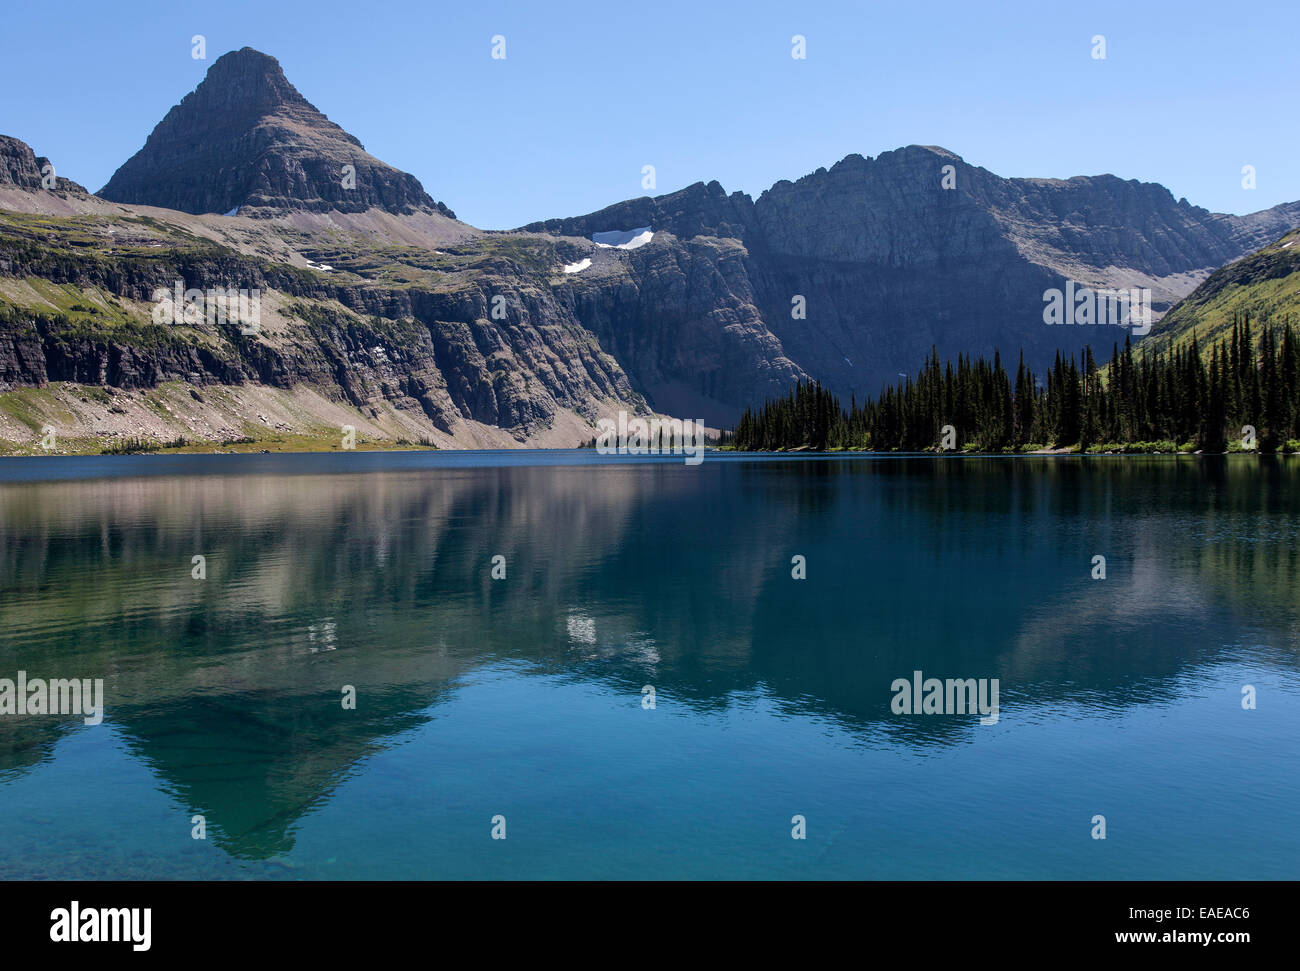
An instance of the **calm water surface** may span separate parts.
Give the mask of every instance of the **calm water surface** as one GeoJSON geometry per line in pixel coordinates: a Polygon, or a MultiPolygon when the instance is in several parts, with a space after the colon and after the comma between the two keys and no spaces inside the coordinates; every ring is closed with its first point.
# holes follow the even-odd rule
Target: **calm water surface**
{"type": "Polygon", "coordinates": [[[0,878],[1296,878],[1300,865],[1300,461],[1244,458],[707,457],[701,466],[570,452],[0,459],[0,676],[103,678],[107,710],[100,726],[73,716],[0,716],[0,878]],[[927,677],[999,679],[999,717],[893,714],[891,682],[918,669],[927,677]],[[191,839],[192,815],[207,817],[207,840],[191,839]],[[1106,556],[1107,579],[1091,580],[1093,556],[1106,556]],[[807,579],[791,579],[792,556],[806,557],[807,579]],[[807,839],[791,839],[792,816],[806,817],[807,839]],[[207,579],[191,579],[194,555],[206,556],[207,579]],[[506,817],[507,839],[491,838],[495,815],[506,817]],[[356,688],[356,710],[342,708],[343,685],[356,688]],[[1107,839],[1090,837],[1097,814],[1106,816],[1107,839]],[[1242,709],[1244,685],[1255,687],[1257,708],[1242,709]],[[496,555],[505,557],[506,579],[490,577],[496,555]]]}

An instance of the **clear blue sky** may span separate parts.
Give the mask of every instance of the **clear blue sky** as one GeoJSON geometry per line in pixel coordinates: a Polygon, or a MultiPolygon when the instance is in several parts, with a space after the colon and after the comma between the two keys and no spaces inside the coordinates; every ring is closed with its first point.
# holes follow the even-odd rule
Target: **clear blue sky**
{"type": "Polygon", "coordinates": [[[504,229],[542,218],[581,214],[643,193],[640,168],[656,165],[658,194],[712,178],[755,196],[779,178],[794,179],[854,152],[871,156],[911,143],[941,145],[1003,176],[1064,176],[1105,173],[1157,182],[1209,210],[1243,213],[1300,198],[1300,4],[1293,0],[1254,2],[991,3],[764,0],[484,2],[138,3],[123,5],[73,0],[58,5],[8,4],[0,31],[0,133],[18,136],[52,159],[60,173],[97,190],[222,52],[248,45],[272,54],[305,97],[361,140],[372,154],[417,176],[432,194],[474,225],[504,229]],[[192,60],[190,37],[206,36],[207,61],[192,60]],[[794,34],[807,37],[807,60],[790,57],[794,34]],[[506,60],[489,57],[494,34],[506,36],[506,60]],[[1095,33],[1106,37],[1107,60],[1089,56],[1095,33]],[[1257,189],[1240,186],[1245,163],[1257,168],[1257,189]]]}

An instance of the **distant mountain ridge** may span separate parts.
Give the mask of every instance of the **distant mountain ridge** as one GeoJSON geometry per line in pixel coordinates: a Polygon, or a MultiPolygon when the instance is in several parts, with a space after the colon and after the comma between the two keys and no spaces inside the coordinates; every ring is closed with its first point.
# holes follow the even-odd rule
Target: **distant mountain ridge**
{"type": "Polygon", "coordinates": [[[1244,216],[1217,214],[1175,198],[1164,186],[1105,175],[1062,179],[1000,177],[941,147],[912,145],[870,159],[856,153],[795,181],[780,180],[754,200],[742,192],[729,193],[717,182],[697,183],[672,193],[623,201],[586,215],[531,222],[519,230],[584,237],[616,225],[650,225],[683,238],[704,235],[738,238],[782,255],[884,264],[939,255],[944,246],[959,248],[965,241],[936,236],[904,253],[899,242],[927,227],[915,224],[915,216],[975,206],[986,211],[1012,241],[1026,251],[1058,252],[1099,268],[1113,267],[1118,256],[1158,277],[1209,266],[1269,241],[1300,222],[1300,202],[1286,203],[1244,216]],[[942,169],[951,164],[955,186],[947,197],[941,192],[942,169]],[[1143,214],[1146,224],[1132,223],[1134,214],[1143,214]]]}

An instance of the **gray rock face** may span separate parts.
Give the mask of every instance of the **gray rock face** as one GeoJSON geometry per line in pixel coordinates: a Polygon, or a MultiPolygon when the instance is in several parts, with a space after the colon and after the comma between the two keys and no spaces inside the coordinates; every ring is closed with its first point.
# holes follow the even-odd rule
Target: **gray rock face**
{"type": "Polygon", "coordinates": [[[756,305],[752,266],[746,249],[738,240],[701,236],[683,240],[667,233],[658,233],[648,245],[629,251],[598,251],[596,268],[574,275],[556,290],[562,304],[572,307],[573,315],[617,359],[634,386],[660,411],[728,426],[747,402],[785,393],[794,382],[811,376],[792,360],[756,305]]]}
{"type": "Polygon", "coordinates": [[[1223,216],[1178,200],[1163,186],[1105,175],[1061,180],[999,177],[941,148],[911,146],[870,159],[855,155],[793,183],[781,181],[762,194],[754,206],[760,234],[773,254],[886,265],[917,266],[980,254],[997,238],[1010,242],[1029,258],[1047,263],[1053,255],[1099,268],[1118,267],[1135,269],[1156,277],[1219,265],[1263,238],[1275,238],[1300,216],[1300,202],[1244,217],[1223,216]],[[942,188],[943,166],[953,166],[954,189],[942,188]]]}
{"type": "Polygon", "coordinates": [[[285,77],[276,59],[249,48],[227,53],[215,61],[202,82],[164,117],[139,152],[121,166],[98,195],[111,201],[157,206],[193,213],[226,213],[237,207],[246,215],[269,215],[289,210],[359,212],[374,207],[401,214],[424,208],[454,218],[453,212],[430,198],[417,179],[378,160],[365,151],[361,143],[313,107],[285,77]]]}

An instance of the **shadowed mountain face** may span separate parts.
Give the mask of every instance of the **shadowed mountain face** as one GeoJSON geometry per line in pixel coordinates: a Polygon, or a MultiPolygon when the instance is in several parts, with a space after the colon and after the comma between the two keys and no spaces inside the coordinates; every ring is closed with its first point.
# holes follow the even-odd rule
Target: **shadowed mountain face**
{"type": "Polygon", "coordinates": [[[192,213],[226,213],[233,209],[361,212],[374,207],[401,214],[427,208],[454,218],[452,211],[431,199],[415,177],[390,167],[367,153],[361,143],[311,105],[285,77],[277,60],[248,47],[223,55],[211,67],[203,82],[168,113],[149,137],[144,147],[115,173],[98,195],[113,201],[156,206],[192,213]]]}

